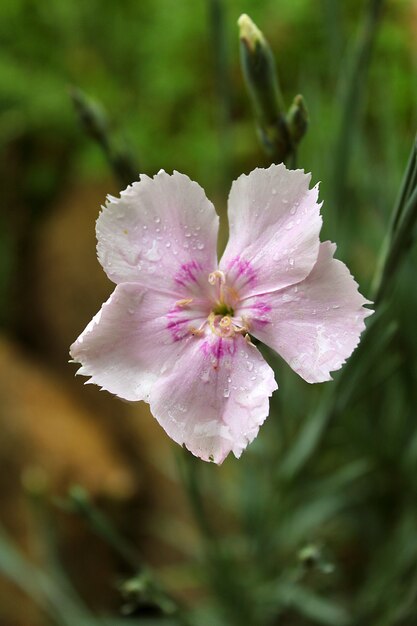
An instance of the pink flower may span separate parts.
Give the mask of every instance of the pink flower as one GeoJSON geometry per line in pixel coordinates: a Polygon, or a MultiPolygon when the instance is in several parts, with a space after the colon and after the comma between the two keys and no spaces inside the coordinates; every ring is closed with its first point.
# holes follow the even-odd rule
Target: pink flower
{"type": "Polygon", "coordinates": [[[92,377],[89,381],[128,401],[146,400],[154,416],[172,439],[186,446],[194,455],[220,464],[231,451],[238,457],[256,436],[269,411],[269,398],[277,386],[273,371],[249,338],[250,334],[272,348],[308,383],[331,380],[330,372],[339,369],[357,345],[367,316],[372,312],[362,306],[367,303],[345,265],[333,257],[336,246],[329,242],[319,243],[321,220],[317,186],[309,190],[310,176],[299,170],[287,170],[284,165],[273,165],[267,169],[257,169],[233,182],[229,198],[230,239],[219,264],[216,251],[218,216],[201,187],[183,174],[159,172],[153,179],[145,176],[122,192],[120,198],[109,197],[97,221],[98,258],[109,278],[117,285],[113,293],[70,349],[72,358],[82,365],[77,373],[92,377]]]}

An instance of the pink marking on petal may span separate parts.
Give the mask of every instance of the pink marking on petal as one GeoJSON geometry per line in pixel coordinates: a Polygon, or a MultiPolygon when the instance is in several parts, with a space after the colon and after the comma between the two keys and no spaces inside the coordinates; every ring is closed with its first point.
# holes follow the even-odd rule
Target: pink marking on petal
{"type": "Polygon", "coordinates": [[[205,356],[209,356],[213,358],[213,363],[217,367],[220,361],[225,357],[232,356],[235,354],[236,344],[233,338],[224,337],[220,337],[209,335],[205,341],[201,344],[200,348],[205,356]]]}
{"type": "MultiPolygon", "coordinates": [[[[288,170],[284,164],[274,165],[267,169],[256,169],[247,176],[243,174],[233,183],[228,200],[228,212],[230,237],[219,266],[224,271],[235,263],[235,259],[244,259],[250,262],[251,273],[256,272],[256,280],[242,281],[240,297],[247,297],[273,291],[300,282],[310,273],[317,259],[319,244],[319,234],[321,226],[320,205],[317,201],[318,188],[308,189],[311,177],[300,170],[288,170]]],[[[241,280],[247,274],[243,273],[237,280],[241,280]]]]}
{"type": "Polygon", "coordinates": [[[256,278],[256,273],[249,261],[239,256],[237,256],[231,260],[231,261],[228,265],[228,270],[233,271],[234,269],[237,278],[244,276],[248,283],[252,283],[256,278]]]}
{"type": "Polygon", "coordinates": [[[145,290],[135,283],[120,284],[70,349],[71,357],[82,366],[78,372],[91,377],[90,381],[126,400],[146,400],[153,383],[163,369],[176,361],[179,355],[179,347],[174,344],[172,333],[167,328],[167,311],[172,304],[172,297],[162,292],[145,290]]]}
{"type": "Polygon", "coordinates": [[[262,299],[262,297],[257,297],[251,307],[251,311],[250,324],[263,325],[269,324],[271,321],[270,313],[272,309],[265,299],[262,299]]]}
{"type": "Polygon", "coordinates": [[[194,308],[190,307],[185,309],[182,305],[175,304],[167,313],[166,317],[168,321],[167,328],[170,331],[172,338],[175,342],[179,341],[192,334],[192,329],[200,327],[204,320],[204,315],[198,307],[194,308]]]}
{"type": "Polygon", "coordinates": [[[176,283],[182,286],[182,287],[186,287],[193,283],[198,283],[198,279],[201,272],[203,268],[202,268],[201,264],[194,260],[183,264],[182,264],[176,274],[174,279],[176,283]]]}
{"type": "Polygon", "coordinates": [[[230,451],[238,458],[246,447],[256,436],[269,411],[269,397],[277,387],[272,370],[255,347],[248,344],[240,334],[230,338],[221,338],[208,334],[204,339],[185,343],[183,357],[172,370],[161,376],[153,389],[150,399],[151,411],[170,437],[180,444],[185,446],[195,455],[207,461],[222,463],[230,451]]]}

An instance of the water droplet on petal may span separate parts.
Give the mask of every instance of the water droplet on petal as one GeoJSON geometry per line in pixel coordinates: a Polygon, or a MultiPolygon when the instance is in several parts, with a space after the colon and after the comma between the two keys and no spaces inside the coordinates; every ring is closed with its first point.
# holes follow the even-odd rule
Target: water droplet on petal
{"type": "Polygon", "coordinates": [[[224,389],[223,395],[226,399],[227,398],[230,396],[230,390],[228,389],[224,389]]]}
{"type": "Polygon", "coordinates": [[[297,209],[297,207],[296,206],[292,206],[290,210],[290,214],[293,215],[296,213],[297,209]]]}
{"type": "Polygon", "coordinates": [[[152,262],[155,262],[160,260],[161,259],[161,255],[158,249],[158,245],[156,240],[154,240],[152,244],[152,246],[144,255],[146,259],[152,262]]]}
{"type": "Polygon", "coordinates": [[[277,193],[277,191],[274,187],[271,191],[272,195],[276,195],[277,193]]]}
{"type": "Polygon", "coordinates": [[[207,371],[203,372],[200,376],[201,380],[206,383],[209,382],[210,378],[210,373],[208,369],[207,371]]]}
{"type": "Polygon", "coordinates": [[[205,247],[203,242],[198,241],[197,244],[197,249],[199,250],[203,250],[204,248],[205,247]]]}

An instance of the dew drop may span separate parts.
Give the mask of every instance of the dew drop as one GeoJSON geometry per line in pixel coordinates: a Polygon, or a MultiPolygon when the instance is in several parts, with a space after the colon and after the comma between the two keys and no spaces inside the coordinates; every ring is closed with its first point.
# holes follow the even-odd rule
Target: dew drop
{"type": "Polygon", "coordinates": [[[254,367],[253,362],[249,361],[247,361],[246,364],[248,370],[251,371],[252,371],[254,367]]]}
{"type": "Polygon", "coordinates": [[[293,267],[295,263],[294,258],[290,258],[289,261],[289,265],[293,267]]]}
{"type": "Polygon", "coordinates": [[[161,219],[159,217],[155,217],[154,221],[156,222],[154,223],[158,223],[157,224],[161,222],[161,219]]]}
{"type": "Polygon", "coordinates": [[[171,246],[171,242],[168,241],[166,244],[166,248],[170,248],[171,246]]]}
{"type": "Polygon", "coordinates": [[[296,213],[297,209],[297,207],[296,206],[292,206],[290,210],[290,214],[293,215],[296,213]]]}
{"type": "Polygon", "coordinates": [[[276,195],[277,193],[277,191],[274,187],[271,191],[272,195],[276,195]]]}
{"type": "Polygon", "coordinates": [[[203,242],[198,241],[197,244],[197,249],[199,250],[203,250],[204,248],[205,247],[203,242]]]}
{"type": "Polygon", "coordinates": [[[290,221],[286,224],[285,229],[287,230],[291,230],[294,224],[294,222],[292,221],[290,221]]]}
{"type": "Polygon", "coordinates": [[[161,259],[161,255],[158,249],[158,245],[155,239],[152,244],[152,246],[144,255],[146,259],[152,262],[155,262],[160,260],[161,259]]]}
{"type": "Polygon", "coordinates": [[[224,389],[223,395],[226,399],[227,398],[230,396],[230,390],[228,389],[224,389]]]}

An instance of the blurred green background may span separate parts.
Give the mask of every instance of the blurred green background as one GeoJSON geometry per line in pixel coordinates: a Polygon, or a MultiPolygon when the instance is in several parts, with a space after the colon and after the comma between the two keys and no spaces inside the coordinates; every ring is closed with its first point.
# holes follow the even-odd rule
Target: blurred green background
{"type": "Polygon", "coordinates": [[[338,243],[338,251],[368,296],[379,252],[417,127],[417,4],[412,0],[195,0],[142,0],[70,2],[66,0],[2,0],[0,7],[0,323],[0,488],[0,625],[184,624],[200,626],[258,625],[413,626],[417,623],[417,330],[416,251],[410,250],[374,333],[352,365],[348,385],[340,388],[328,421],[319,418],[324,386],[309,387],[282,363],[275,363],[280,390],[274,398],[271,415],[256,441],[239,461],[229,458],[220,469],[184,458],[141,405],[127,405],[74,379],[74,368],[67,364],[68,347],[113,289],[95,259],[94,223],[106,194],[121,191],[102,152],[83,130],[71,103],[70,88],[79,87],[106,116],[114,150],[129,154],[138,173],[179,170],[201,184],[222,215],[224,229],[227,194],[234,177],[270,162],[260,146],[239,62],[237,18],[246,11],[272,44],[286,106],[301,92],[310,112],[310,128],[300,147],[297,163],[321,183],[325,235],[338,243]],[[379,5],[382,9],[369,34],[369,16],[379,5]],[[143,571],[143,559],[152,565],[158,585],[154,587],[154,575],[143,571]],[[172,612],[171,596],[187,609],[172,612]],[[92,496],[86,505],[83,492],[70,486],[81,485],[92,496]],[[370,46],[366,54],[361,46],[368,33],[370,46]],[[111,527],[97,513],[104,510],[111,527]]]}

